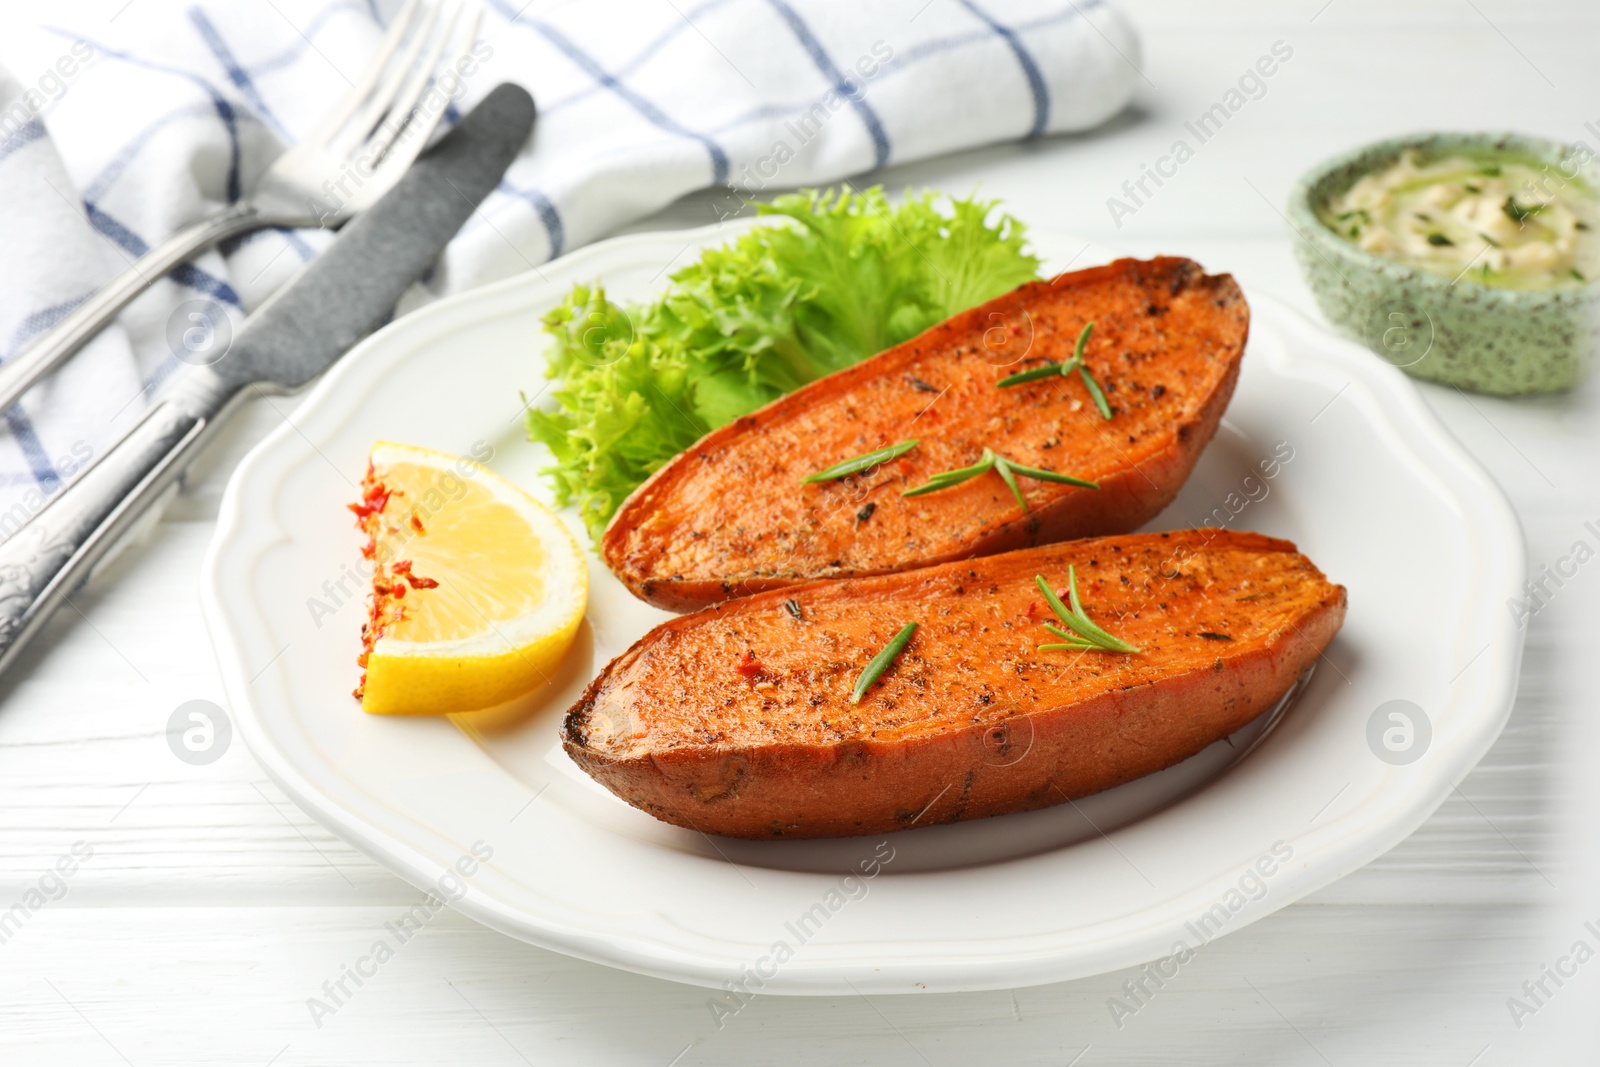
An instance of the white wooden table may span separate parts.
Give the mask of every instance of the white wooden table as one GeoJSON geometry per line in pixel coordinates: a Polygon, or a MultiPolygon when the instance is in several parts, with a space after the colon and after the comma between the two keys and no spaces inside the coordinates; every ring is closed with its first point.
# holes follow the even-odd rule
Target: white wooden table
{"type": "MultiPolygon", "coordinates": [[[[719,1032],[701,990],[606,969],[520,944],[444,911],[319,1027],[306,1006],[420,894],[314,824],[271,785],[241,744],[202,768],[176,760],[163,737],[169,715],[184,700],[224,700],[196,600],[197,571],[223,484],[240,455],[283,416],[259,407],[213,451],[159,527],[74,600],[0,691],[0,910],[21,900],[77,841],[93,852],[0,946],[0,1063],[167,1064],[865,1063],[950,1064],[1589,1064],[1600,1062],[1600,962],[1588,961],[1559,986],[1541,973],[1582,940],[1598,952],[1600,805],[1600,724],[1588,671],[1600,650],[1600,561],[1585,565],[1530,623],[1520,697],[1505,735],[1438,813],[1402,846],[1339,883],[1217,943],[1118,1029],[1106,1004],[1133,972],[1011,992],[937,996],[759,1000],[719,1032]],[[1531,1000],[1522,984],[1543,980],[1550,995],[1531,1000]],[[1514,1021],[1508,997],[1538,1009],[1514,1021]]],[[[1600,7],[1591,0],[1298,0],[1287,2],[1128,0],[1146,36],[1139,106],[1097,134],[979,151],[882,174],[891,189],[922,184],[1001,197],[1019,217],[1139,254],[1185,253],[1316,314],[1294,267],[1281,208],[1294,176],[1328,154],[1391,133],[1433,128],[1514,129],[1600,144],[1600,7]],[[1294,55],[1160,190],[1117,228],[1105,206],[1278,40],[1294,55]]],[[[1426,398],[1515,501],[1527,531],[1531,569],[1554,563],[1600,519],[1600,380],[1569,397],[1505,402],[1425,386],[1426,398]]],[[[646,228],[701,224],[707,204],[691,199],[647,222],[646,228]]]]}

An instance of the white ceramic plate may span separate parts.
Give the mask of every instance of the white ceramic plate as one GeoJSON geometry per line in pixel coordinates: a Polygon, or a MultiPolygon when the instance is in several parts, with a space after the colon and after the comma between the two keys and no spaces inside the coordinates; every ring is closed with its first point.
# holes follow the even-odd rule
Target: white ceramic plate
{"type": "MultiPolygon", "coordinates": [[[[444,721],[369,718],[351,697],[361,617],[358,540],[347,513],[372,440],[383,437],[461,453],[486,440],[496,469],[539,492],[543,452],[522,440],[520,392],[542,387],[540,316],[576,281],[603,280],[615,296],[648,296],[701,245],[731,236],[728,228],[625,238],[590,247],[533,273],[431,305],[369,338],[324,377],[292,418],[245,459],[229,487],[203,579],[205,607],[237,725],[266,771],[310,814],[417,886],[431,887],[476,845],[493,859],[442,886],[459,910],[509,935],[590,960],[686,982],[787,993],[951,991],[1020,986],[1082,976],[1185,952],[1259,918],[1368,862],[1416,829],[1498,736],[1513,701],[1522,638],[1503,605],[1524,580],[1520,528],[1499,490],[1449,437],[1402,374],[1259,294],[1242,377],[1224,425],[1179,498],[1150,528],[1217,522],[1291,538],[1349,592],[1349,620],[1301,695],[1268,737],[1266,717],[1180,766],[1074,805],[879,838],[792,843],[719,840],[667,826],[624,805],[575,769],[556,742],[560,717],[595,671],[666,614],[638,603],[596,563],[587,624],[567,665],[524,728],[473,738],[444,721]],[[1412,702],[1409,750],[1403,722],[1373,713],[1394,699],[1412,702]],[[1258,464],[1277,455],[1276,477],[1264,478],[1258,464]]],[[[1049,266],[1063,267],[1084,242],[1036,237],[1049,266]]]]}

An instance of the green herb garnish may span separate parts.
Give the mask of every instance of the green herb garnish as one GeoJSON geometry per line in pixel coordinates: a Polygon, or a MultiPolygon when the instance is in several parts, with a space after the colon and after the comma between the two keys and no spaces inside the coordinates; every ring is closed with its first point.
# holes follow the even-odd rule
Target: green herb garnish
{"type": "Polygon", "coordinates": [[[1019,474],[1039,480],[1071,485],[1091,489],[1100,489],[1097,483],[1052,471],[1018,464],[998,455],[986,446],[978,463],[969,466],[935,474],[925,484],[903,491],[902,496],[908,497],[921,495],[949,488],[993,470],[1000,475],[1024,512],[1029,511],[1014,475],[1019,474]]]}
{"type": "Polygon", "coordinates": [[[1480,167],[1478,173],[1482,175],[1496,177],[1502,175],[1502,169],[1500,165],[1496,163],[1494,164],[1488,164],[1480,167]]]}
{"type": "Polygon", "coordinates": [[[1100,386],[1089,371],[1083,361],[1083,353],[1095,324],[1090,321],[1081,331],[1075,344],[1072,357],[1060,363],[1046,365],[1010,375],[1000,380],[997,385],[1003,388],[1055,376],[1069,376],[1075,369],[1084,382],[1102,416],[1109,421],[1113,416],[1112,411],[1100,386]]]}
{"type": "Polygon", "coordinates": [[[1586,282],[1587,280],[1583,274],[1576,268],[1569,268],[1570,275],[1579,282],[1586,282]]]}
{"type": "Polygon", "coordinates": [[[1519,204],[1513,195],[1509,195],[1502,206],[1502,210],[1505,215],[1520,225],[1546,210],[1547,204],[1526,205],[1519,204]]]}
{"type": "Polygon", "coordinates": [[[815,483],[835,480],[870,469],[907,453],[918,445],[919,439],[908,439],[887,447],[869,452],[843,461],[802,479],[802,483],[815,483]]]}
{"type": "Polygon", "coordinates": [[[1045,628],[1065,642],[1039,645],[1038,651],[1079,651],[1096,650],[1120,653],[1138,653],[1142,650],[1110,634],[1089,620],[1083,609],[1076,586],[1074,566],[1069,565],[1069,581],[1068,586],[1071,609],[1064,604],[1042,576],[1036,576],[1036,582],[1052,610],[1071,632],[1047,623],[1045,628]]]}
{"type": "Polygon", "coordinates": [[[1086,367],[1080,366],[1078,370],[1097,407],[1104,418],[1108,420],[1112,418],[1112,410],[1098,382],[1091,376],[1086,367]]]}
{"type": "Polygon", "coordinates": [[[1448,237],[1441,233],[1432,233],[1427,236],[1427,240],[1429,244],[1436,247],[1445,246],[1454,246],[1454,242],[1448,237]]]}
{"type": "Polygon", "coordinates": [[[1491,247],[1500,247],[1500,244],[1488,235],[1487,234],[1479,233],[1478,235],[1485,243],[1491,247]]]}
{"type": "Polygon", "coordinates": [[[908,622],[869,663],[858,678],[852,691],[851,704],[858,704],[866,692],[886,671],[904,650],[917,626],[918,622],[908,622]]]}
{"type": "Polygon", "coordinates": [[[797,600],[791,598],[784,601],[784,607],[788,614],[797,620],[803,620],[803,612],[801,606],[797,600]]]}
{"type": "Polygon", "coordinates": [[[1046,365],[1010,375],[1000,380],[997,385],[1003,388],[1056,375],[1065,376],[1069,374],[1081,364],[1083,352],[1094,327],[1094,322],[1089,322],[1082,329],[1075,343],[1072,357],[1066,361],[1046,365]]]}

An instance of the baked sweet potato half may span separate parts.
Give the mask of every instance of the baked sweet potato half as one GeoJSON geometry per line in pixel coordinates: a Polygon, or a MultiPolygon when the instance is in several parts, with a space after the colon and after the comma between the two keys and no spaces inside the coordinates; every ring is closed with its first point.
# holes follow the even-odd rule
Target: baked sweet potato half
{"type": "Polygon", "coordinates": [[[879,833],[1048,806],[1105,789],[1179,762],[1241,727],[1277,702],[1334,637],[1345,615],[1345,589],[1332,583],[1290,543],[1255,534],[1194,530],[1073,541],[879,577],[815,583],[731,601],[659,625],[604,669],[563,721],[563,747],[578,764],[620,798],[662,820],[709,833],[746,838],[803,838],[879,833]],[[1056,621],[1034,577],[1060,588],[1071,566],[1086,616],[1140,652],[1040,651],[1039,644],[1059,642],[1042,624],[1056,621]],[[906,647],[857,704],[850,698],[864,667],[909,621],[919,623],[906,647]]]}
{"type": "Polygon", "coordinates": [[[728,598],[820,579],[876,575],[1065,539],[1134,530],[1173,499],[1218,425],[1235,385],[1248,330],[1248,307],[1232,277],[1206,275],[1196,263],[1178,257],[1126,260],[1026,285],[948,320],[901,345],[801,388],[706,436],[662,468],[624,502],[602,536],[600,549],[611,570],[641,599],[670,610],[691,610],[728,598]],[[977,463],[986,448],[1017,464],[1097,482],[1096,490],[1017,476],[1026,510],[995,471],[927,496],[901,496],[937,474],[977,463]],[[1070,360],[1081,331],[1093,322],[1082,358],[1113,416],[1105,419],[1084,377],[1076,372],[1000,387],[1006,377],[1070,360]],[[842,461],[910,439],[916,448],[867,472],[812,485],[802,480],[842,461]]]}

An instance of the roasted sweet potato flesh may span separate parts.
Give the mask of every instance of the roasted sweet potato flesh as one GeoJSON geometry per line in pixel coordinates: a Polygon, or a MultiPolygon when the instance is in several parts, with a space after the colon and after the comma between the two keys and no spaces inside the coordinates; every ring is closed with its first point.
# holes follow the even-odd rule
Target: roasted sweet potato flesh
{"type": "Polygon", "coordinates": [[[876,575],[1075,537],[1127,532],[1150,520],[1175,496],[1219,422],[1235,384],[1248,329],[1248,306],[1230,276],[1208,276],[1189,259],[1161,258],[1148,261],[1125,260],[1027,285],[937,326],[903,345],[812,383],[707,436],[659,471],[623,504],[603,535],[601,549],[610,568],[638,597],[671,610],[689,610],[736,596],[815,580],[876,575]],[[994,472],[938,493],[908,498],[900,494],[935,474],[975,463],[986,447],[1015,462],[1098,482],[1098,491],[1021,477],[1026,513],[994,472]],[[1114,418],[1105,420],[1078,374],[1000,388],[1005,376],[1069,359],[1081,329],[1094,322],[1083,360],[1109,399],[1114,418]],[[870,472],[820,484],[803,484],[804,477],[852,457],[910,438],[921,441],[913,451],[870,472]]]}
{"type": "Polygon", "coordinates": [[[710,833],[751,838],[801,838],[877,833],[1046,806],[1102,790],[1178,762],[1233,732],[1276,703],[1333,638],[1343,619],[1346,595],[1289,543],[1254,534],[1197,530],[1078,540],[874,578],[818,582],[732,601],[660,625],[605,668],[564,721],[563,745],[581,767],[627,802],[663,820],[710,833]],[[1137,654],[1036,650],[1052,638],[1041,624],[1055,620],[1033,580],[1041,574],[1057,589],[1066,586],[1069,564],[1075,567],[1084,609],[1096,623],[1143,650],[1137,654]],[[852,686],[869,660],[910,620],[920,623],[907,649],[858,705],[850,702],[852,686]]]}

